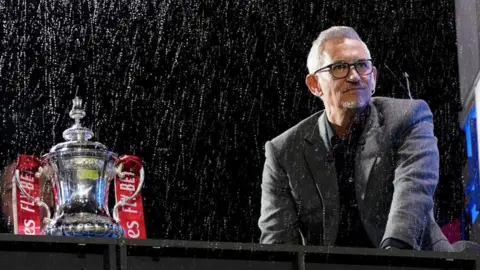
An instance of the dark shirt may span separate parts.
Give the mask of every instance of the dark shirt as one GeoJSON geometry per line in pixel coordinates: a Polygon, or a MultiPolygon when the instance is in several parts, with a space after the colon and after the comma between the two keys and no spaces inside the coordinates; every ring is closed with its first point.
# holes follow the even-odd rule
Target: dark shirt
{"type": "MultiPolygon", "coordinates": [[[[337,181],[339,193],[340,210],[339,208],[340,220],[338,234],[335,244],[336,246],[373,248],[374,247],[366,232],[360,217],[355,190],[355,160],[357,153],[357,148],[362,147],[364,143],[360,139],[366,125],[369,114],[369,107],[357,116],[351,126],[347,136],[343,139],[336,136],[328,120],[325,122],[330,145],[337,174],[337,181]]],[[[397,239],[389,238],[382,244],[381,248],[389,247],[402,248],[411,248],[409,245],[397,239]]]]}
{"type": "Polygon", "coordinates": [[[357,149],[359,145],[359,140],[365,126],[369,111],[366,110],[356,117],[350,128],[348,135],[344,138],[340,138],[335,135],[330,123],[326,120],[327,134],[330,139],[330,146],[332,151],[334,164],[337,175],[337,183],[339,192],[339,196],[340,210],[339,208],[340,220],[338,234],[335,244],[336,246],[357,247],[374,247],[365,231],[359,215],[358,207],[355,192],[355,160],[357,149]]]}

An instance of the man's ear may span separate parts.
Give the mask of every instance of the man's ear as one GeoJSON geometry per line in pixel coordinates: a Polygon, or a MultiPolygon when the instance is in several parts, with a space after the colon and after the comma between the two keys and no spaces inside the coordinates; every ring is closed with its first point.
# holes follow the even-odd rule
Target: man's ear
{"type": "Polygon", "coordinates": [[[306,84],[311,93],[316,96],[321,96],[322,94],[322,92],[319,86],[316,76],[312,74],[308,74],[306,77],[306,84]]]}
{"type": "Polygon", "coordinates": [[[375,66],[373,68],[373,89],[375,89],[377,80],[377,70],[375,66]]]}

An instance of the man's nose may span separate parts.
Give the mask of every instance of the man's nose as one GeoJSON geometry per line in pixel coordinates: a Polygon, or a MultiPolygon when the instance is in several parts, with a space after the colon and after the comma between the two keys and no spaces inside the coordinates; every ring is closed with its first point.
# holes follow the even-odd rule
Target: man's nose
{"type": "Polygon", "coordinates": [[[356,82],[361,80],[360,75],[357,71],[354,66],[350,66],[349,75],[348,73],[347,80],[349,81],[356,82]]]}

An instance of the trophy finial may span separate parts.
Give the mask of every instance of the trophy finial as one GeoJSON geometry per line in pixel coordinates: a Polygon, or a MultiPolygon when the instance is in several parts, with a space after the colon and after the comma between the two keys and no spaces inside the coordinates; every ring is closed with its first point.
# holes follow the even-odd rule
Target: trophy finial
{"type": "Polygon", "coordinates": [[[82,103],[82,99],[80,99],[77,95],[73,100],[73,106],[76,107],[81,107],[82,103]]]}
{"type": "Polygon", "coordinates": [[[73,105],[71,110],[69,114],[70,117],[75,120],[75,124],[78,125],[80,125],[80,121],[86,114],[82,107],[82,99],[78,98],[80,97],[75,97],[73,100],[73,105]]]}
{"type": "Polygon", "coordinates": [[[72,100],[73,102],[72,108],[69,113],[70,117],[75,120],[75,124],[71,127],[63,132],[63,138],[68,141],[87,141],[93,137],[94,133],[89,129],[81,125],[80,120],[85,117],[86,114],[82,107],[82,100],[77,96],[72,100]]]}

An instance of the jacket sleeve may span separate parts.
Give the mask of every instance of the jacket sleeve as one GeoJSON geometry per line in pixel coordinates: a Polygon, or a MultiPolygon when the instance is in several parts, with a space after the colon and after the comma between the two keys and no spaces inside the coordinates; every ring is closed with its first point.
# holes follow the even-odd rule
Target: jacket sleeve
{"type": "Polygon", "coordinates": [[[261,213],[258,223],[261,232],[260,243],[269,244],[298,244],[300,239],[299,235],[297,217],[297,213],[292,196],[288,178],[284,170],[278,163],[273,150],[273,144],[270,142],[266,142],[265,149],[266,160],[264,165],[261,188],[261,213]]]}
{"type": "Polygon", "coordinates": [[[403,122],[403,127],[397,136],[396,141],[396,149],[395,158],[396,166],[394,174],[394,191],[392,201],[384,235],[381,244],[389,238],[393,238],[398,239],[407,243],[415,249],[420,249],[423,237],[427,227],[430,213],[433,208],[433,197],[436,186],[438,182],[439,172],[439,155],[437,145],[437,140],[433,132],[432,114],[426,102],[422,101],[414,105],[413,109],[403,122]]]}

